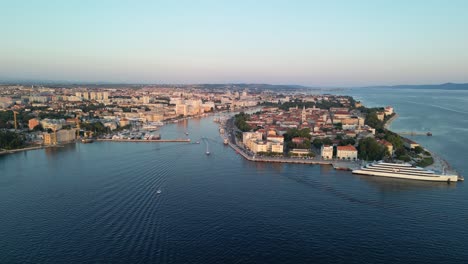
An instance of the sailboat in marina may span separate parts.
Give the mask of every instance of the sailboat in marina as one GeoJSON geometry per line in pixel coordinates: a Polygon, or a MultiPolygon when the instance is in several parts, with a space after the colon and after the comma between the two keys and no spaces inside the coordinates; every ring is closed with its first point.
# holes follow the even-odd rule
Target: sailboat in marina
{"type": "Polygon", "coordinates": [[[204,143],[205,141],[206,147],[206,153],[204,154],[209,155],[210,155],[209,146],[209,144],[206,138],[203,138],[204,143]]]}

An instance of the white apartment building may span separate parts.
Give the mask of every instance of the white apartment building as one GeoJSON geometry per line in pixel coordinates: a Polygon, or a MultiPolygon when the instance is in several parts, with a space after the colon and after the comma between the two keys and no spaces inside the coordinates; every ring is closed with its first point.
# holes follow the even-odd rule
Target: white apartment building
{"type": "Polygon", "coordinates": [[[327,145],[322,145],[321,150],[321,157],[324,159],[332,159],[333,157],[333,146],[327,145]]]}
{"type": "Polygon", "coordinates": [[[258,140],[262,140],[262,133],[258,132],[243,132],[243,143],[246,147],[248,145],[248,141],[251,139],[258,140]]]}
{"type": "Polygon", "coordinates": [[[349,146],[338,146],[337,149],[337,158],[339,159],[356,160],[358,157],[358,153],[357,149],[353,146],[351,145],[347,145],[349,146]]]}

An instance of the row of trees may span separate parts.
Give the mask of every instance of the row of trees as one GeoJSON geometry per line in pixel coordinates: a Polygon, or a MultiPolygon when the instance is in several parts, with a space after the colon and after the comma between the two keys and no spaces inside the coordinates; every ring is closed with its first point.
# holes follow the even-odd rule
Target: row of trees
{"type": "Polygon", "coordinates": [[[24,135],[14,132],[7,131],[3,130],[0,130],[0,148],[9,150],[11,149],[15,149],[20,148],[25,146],[25,142],[26,142],[24,135]]]}
{"type": "MultiPolygon", "coordinates": [[[[0,129],[10,129],[14,128],[14,116],[13,111],[0,111],[0,129]]],[[[35,115],[30,112],[20,111],[17,115],[18,128],[26,127],[30,119],[35,118],[35,115]]],[[[69,118],[64,111],[60,112],[55,112],[49,111],[51,112],[40,112],[37,117],[40,119],[50,118],[51,119],[64,119],[69,118]]]]}
{"type": "Polygon", "coordinates": [[[360,140],[359,142],[358,151],[358,156],[360,159],[369,160],[382,160],[388,153],[386,148],[384,145],[380,144],[373,138],[368,137],[370,138],[365,138],[360,140]]]}
{"type": "Polygon", "coordinates": [[[374,128],[378,131],[379,131],[383,130],[384,126],[384,122],[378,119],[376,111],[370,111],[366,116],[365,120],[365,124],[373,128],[374,128]]]}
{"type": "Polygon", "coordinates": [[[252,129],[248,123],[247,125],[247,121],[250,120],[250,115],[243,112],[240,113],[235,115],[235,124],[238,129],[244,132],[250,131],[252,129]]]}
{"type": "Polygon", "coordinates": [[[310,132],[312,131],[308,128],[299,129],[295,128],[293,128],[286,131],[288,132],[284,134],[284,138],[286,145],[287,148],[290,149],[294,148],[309,149],[311,148],[311,137],[310,132]],[[304,140],[300,143],[295,143],[291,140],[296,137],[304,138],[304,140]]]}
{"type": "Polygon", "coordinates": [[[82,130],[83,129],[85,131],[92,131],[96,136],[104,134],[109,132],[110,130],[109,128],[104,126],[101,122],[95,122],[91,123],[81,123],[80,125],[82,130]]]}
{"type": "MultiPolygon", "coordinates": [[[[343,107],[344,105],[339,102],[330,101],[314,102],[309,102],[296,101],[292,102],[287,102],[277,105],[280,109],[284,110],[288,110],[290,108],[299,107],[297,108],[301,109],[305,106],[307,108],[311,108],[315,106],[315,107],[323,109],[328,109],[332,107],[343,107]]],[[[270,104],[266,106],[274,106],[274,103],[273,105],[270,104]]]]}
{"type": "Polygon", "coordinates": [[[327,137],[325,138],[316,138],[312,141],[312,145],[316,148],[318,149],[321,148],[322,145],[332,145],[333,143],[331,139],[327,137]]]}
{"type": "MultiPolygon", "coordinates": [[[[10,129],[14,128],[14,116],[13,111],[0,111],[0,129],[10,129]]],[[[17,120],[19,127],[22,127],[24,123],[27,123],[29,119],[33,118],[34,117],[29,115],[24,112],[19,112],[17,116],[17,120]]]]}

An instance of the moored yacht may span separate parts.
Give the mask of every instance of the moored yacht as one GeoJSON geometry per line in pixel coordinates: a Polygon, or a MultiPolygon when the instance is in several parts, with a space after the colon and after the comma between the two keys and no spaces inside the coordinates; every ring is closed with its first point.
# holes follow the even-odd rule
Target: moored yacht
{"type": "Polygon", "coordinates": [[[359,169],[353,170],[352,173],[356,174],[374,176],[387,177],[416,180],[431,181],[437,181],[454,182],[460,180],[458,175],[454,175],[442,174],[438,174],[433,171],[424,169],[419,167],[415,167],[410,164],[401,164],[381,162],[373,162],[375,163],[368,164],[364,166],[359,169]]]}

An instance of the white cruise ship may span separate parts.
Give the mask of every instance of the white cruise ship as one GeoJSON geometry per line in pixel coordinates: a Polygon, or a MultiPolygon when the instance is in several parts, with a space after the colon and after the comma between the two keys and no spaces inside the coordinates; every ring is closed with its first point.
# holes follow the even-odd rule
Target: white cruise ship
{"type": "Polygon", "coordinates": [[[434,171],[428,170],[418,167],[414,167],[409,164],[402,164],[379,162],[375,162],[362,167],[359,169],[353,170],[352,173],[356,174],[374,176],[387,177],[416,180],[429,181],[436,181],[455,182],[459,180],[459,177],[456,175],[436,174],[434,171]]]}

